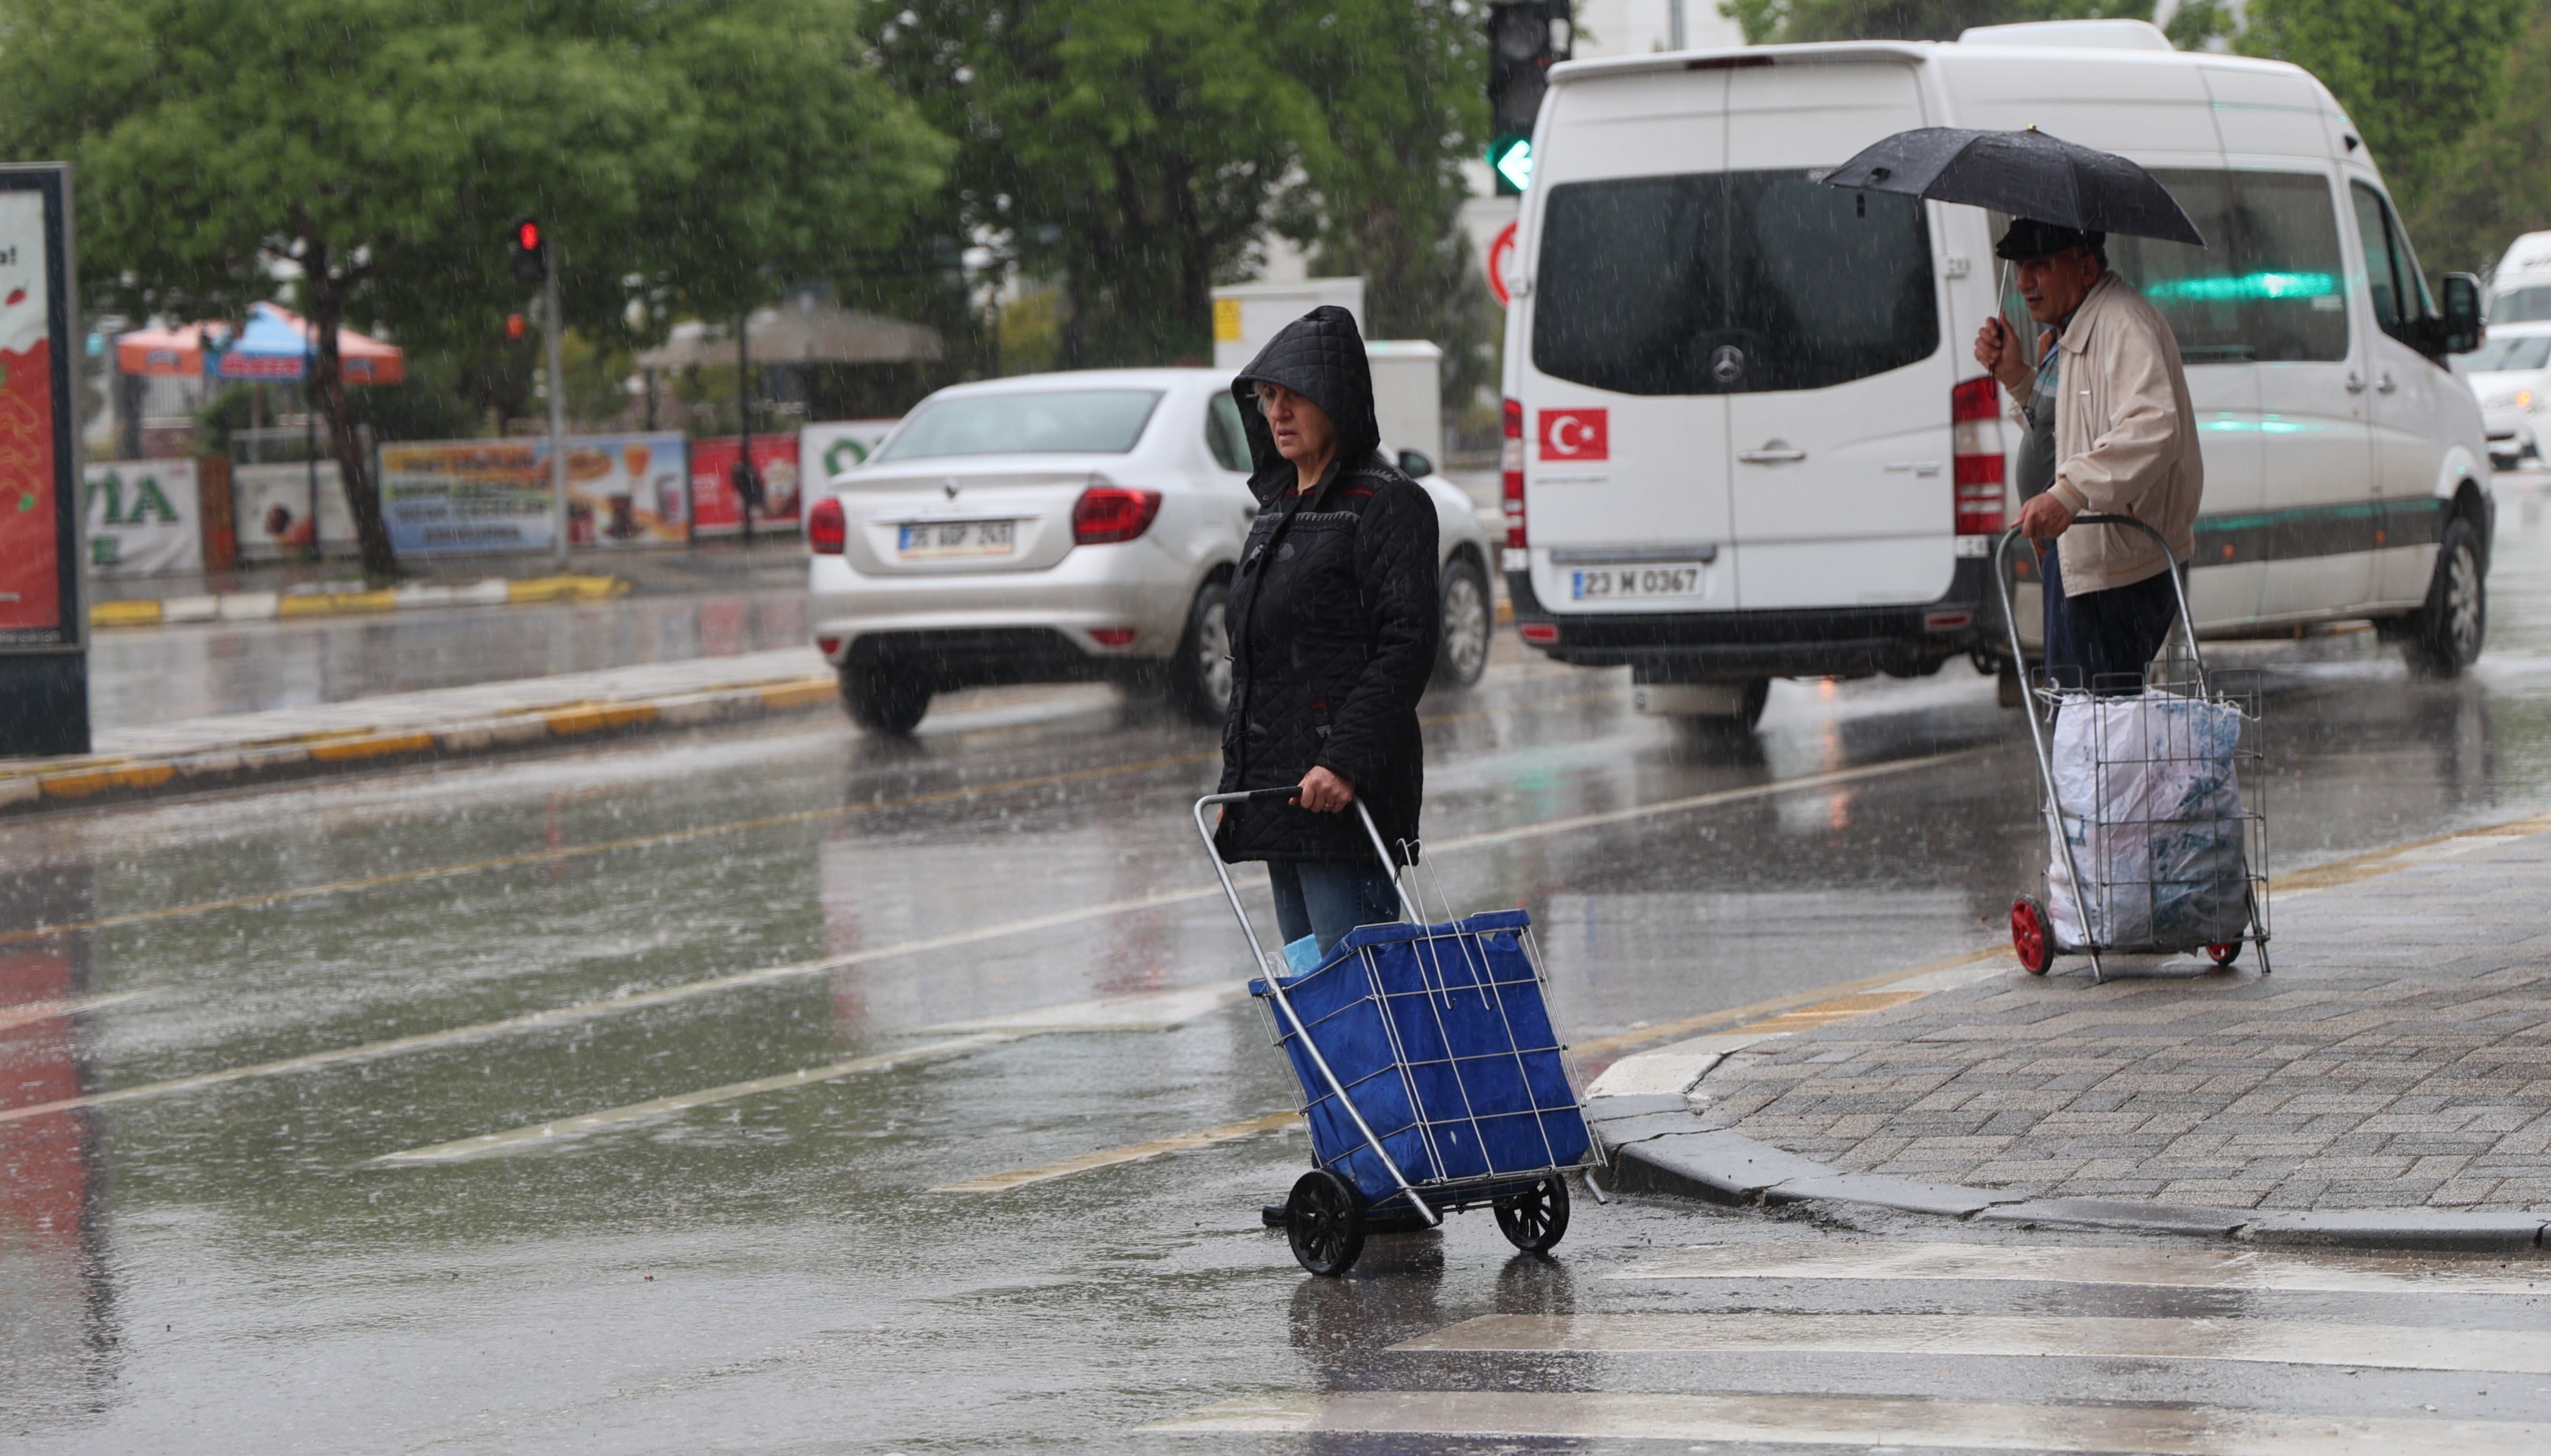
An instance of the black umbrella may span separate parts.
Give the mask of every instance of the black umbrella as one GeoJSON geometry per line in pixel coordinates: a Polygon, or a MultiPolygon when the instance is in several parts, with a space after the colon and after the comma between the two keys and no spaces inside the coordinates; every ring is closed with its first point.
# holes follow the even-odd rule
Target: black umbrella
{"type": "Polygon", "coordinates": [[[2006,131],[1924,127],[1897,133],[1869,146],[1824,178],[1829,185],[1857,190],[1873,190],[1978,206],[2080,231],[2146,237],[2205,246],[2204,239],[2167,189],[2143,167],[2123,157],[2070,143],[2036,130],[2006,131]]]}

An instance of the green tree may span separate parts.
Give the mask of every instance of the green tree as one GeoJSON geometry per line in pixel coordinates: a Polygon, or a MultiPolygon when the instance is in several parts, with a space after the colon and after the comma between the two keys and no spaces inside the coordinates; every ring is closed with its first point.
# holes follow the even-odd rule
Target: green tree
{"type": "Polygon", "coordinates": [[[2498,108],[2457,143],[2409,219],[2422,247],[2422,261],[2432,269],[2484,271],[2494,267],[2508,243],[2522,233],[2551,229],[2551,172],[2542,162],[2551,152],[2551,3],[2535,3],[2526,19],[2522,35],[2505,55],[2498,108]]]}
{"type": "Polygon", "coordinates": [[[2293,61],[2317,76],[2347,110],[2404,213],[2419,214],[2462,138],[2497,109],[2506,72],[2505,57],[2525,11],[2525,0],[2253,0],[2236,48],[2246,53],[2293,61]]]}
{"type": "Polygon", "coordinates": [[[1969,27],[2060,19],[2104,18],[2149,19],[2154,9],[2148,0],[1723,0],[1719,12],[1739,22],[1748,44],[1884,39],[1949,41],[1969,27]]]}
{"type": "Polygon", "coordinates": [[[852,249],[893,231],[903,206],[934,183],[942,146],[872,72],[851,0],[697,0],[688,4],[584,3],[534,8],[493,0],[0,0],[0,135],[19,155],[67,155],[76,162],[84,269],[99,296],[134,311],[235,317],[288,274],[321,339],[312,390],[339,461],[367,575],[387,579],[397,569],[336,353],[337,326],[358,318],[418,345],[472,344],[493,337],[525,291],[505,274],[501,235],[512,217],[540,215],[562,245],[564,309],[599,341],[626,331],[631,278],[655,301],[680,290],[731,299],[736,256],[792,267],[829,247],[852,249]]]}

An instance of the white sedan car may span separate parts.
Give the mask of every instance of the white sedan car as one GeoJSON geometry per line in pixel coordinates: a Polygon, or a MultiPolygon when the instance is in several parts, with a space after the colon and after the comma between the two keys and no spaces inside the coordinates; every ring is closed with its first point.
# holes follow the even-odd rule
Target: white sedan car
{"type": "MultiPolygon", "coordinates": [[[[1247,488],[1248,448],[1228,374],[1201,368],[1071,371],[971,383],[941,390],[917,405],[863,466],[835,475],[809,508],[811,625],[818,647],[839,672],[845,706],[865,728],[909,734],[938,691],[988,684],[1102,679],[1161,690],[1197,721],[1220,723],[1232,687],[1222,603],[1257,504],[1247,488]]],[[[1441,527],[1443,623],[1437,682],[1464,686],[1479,679],[1492,634],[1487,539],[1471,501],[1413,451],[1398,458],[1436,502],[1441,527]]]]}
{"type": "Polygon", "coordinates": [[[2493,465],[2511,469],[2542,454],[2541,423],[2551,411],[2551,324],[2492,325],[2487,340],[2475,351],[2456,358],[2456,370],[2465,375],[2482,407],[2493,465]]]}

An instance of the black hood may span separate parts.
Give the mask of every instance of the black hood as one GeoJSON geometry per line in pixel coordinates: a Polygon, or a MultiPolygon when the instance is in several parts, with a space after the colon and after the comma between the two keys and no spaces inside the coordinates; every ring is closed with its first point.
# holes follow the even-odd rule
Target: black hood
{"type": "Polygon", "coordinates": [[[1354,464],[1372,455],[1379,444],[1368,351],[1352,314],[1338,305],[1322,305],[1283,328],[1236,378],[1231,388],[1239,404],[1253,459],[1251,487],[1262,503],[1276,499],[1298,479],[1292,464],[1280,455],[1255,399],[1255,384],[1260,381],[1276,383],[1308,398],[1327,415],[1338,433],[1338,462],[1354,464]]]}

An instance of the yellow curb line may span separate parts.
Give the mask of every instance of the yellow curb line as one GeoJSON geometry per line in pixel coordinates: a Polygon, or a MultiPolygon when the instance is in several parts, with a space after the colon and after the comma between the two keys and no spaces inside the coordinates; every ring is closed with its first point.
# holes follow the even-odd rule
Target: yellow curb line
{"type": "Polygon", "coordinates": [[[160,623],[163,613],[163,604],[155,599],[148,600],[124,600],[94,603],[90,611],[90,622],[93,627],[114,628],[152,626],[160,623]]]}
{"type": "MultiPolygon", "coordinates": [[[[395,588],[276,594],[276,619],[297,619],[391,612],[409,608],[435,608],[483,604],[454,601],[401,603],[395,588]]],[[[635,586],[628,578],[603,574],[574,574],[507,581],[507,606],[609,601],[628,594],[635,586]]],[[[165,605],[156,598],[95,602],[88,611],[92,628],[117,629],[155,627],[165,622],[165,605]]],[[[217,613],[211,622],[225,621],[217,613]]]]}
{"type": "Polygon", "coordinates": [[[368,736],[351,737],[313,744],[309,749],[309,757],[323,761],[346,761],[401,753],[428,751],[435,745],[435,734],[426,731],[380,733],[368,736]]]}

